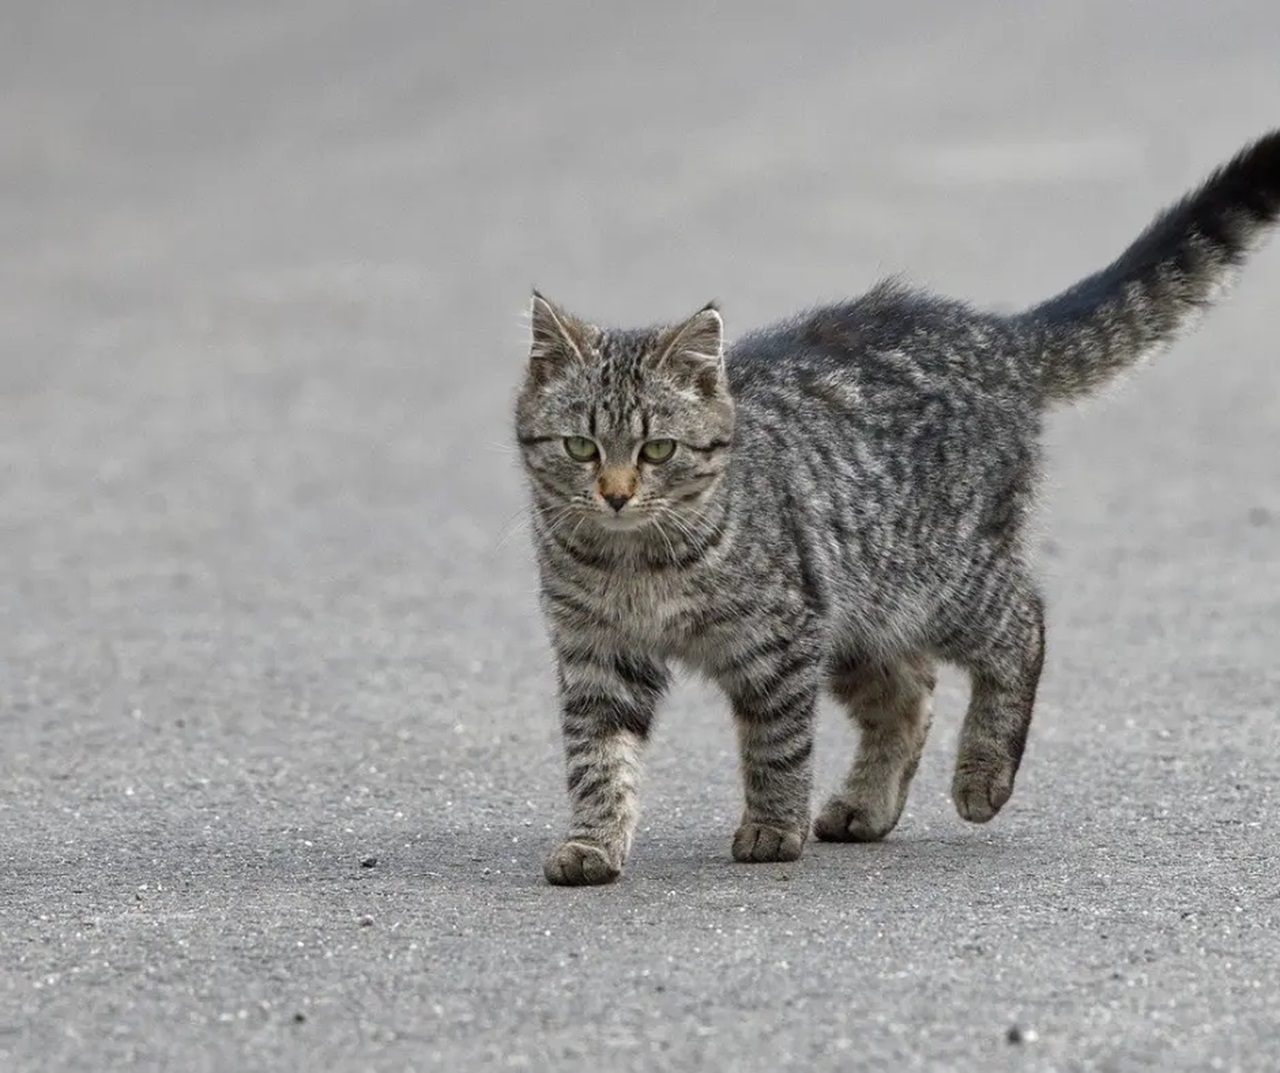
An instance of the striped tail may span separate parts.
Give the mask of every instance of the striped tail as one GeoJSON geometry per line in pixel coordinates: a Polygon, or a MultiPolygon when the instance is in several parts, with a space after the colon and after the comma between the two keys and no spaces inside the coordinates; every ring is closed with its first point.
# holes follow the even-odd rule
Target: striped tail
{"type": "Polygon", "coordinates": [[[1280,129],[1249,145],[1193,192],[1157,217],[1133,244],[1110,265],[1022,315],[1019,320],[1035,340],[1043,393],[1048,401],[1066,401],[1088,395],[1131,366],[1162,350],[1193,327],[1200,314],[1223,294],[1242,263],[1280,216],[1280,129]]]}

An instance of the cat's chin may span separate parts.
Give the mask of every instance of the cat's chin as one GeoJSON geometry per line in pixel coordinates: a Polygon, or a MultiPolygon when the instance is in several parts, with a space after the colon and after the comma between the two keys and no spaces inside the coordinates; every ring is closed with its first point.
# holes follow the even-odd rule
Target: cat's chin
{"type": "Polygon", "coordinates": [[[598,527],[601,531],[611,534],[635,533],[649,526],[652,521],[651,517],[645,514],[635,513],[612,513],[606,514],[602,511],[595,520],[598,527]]]}

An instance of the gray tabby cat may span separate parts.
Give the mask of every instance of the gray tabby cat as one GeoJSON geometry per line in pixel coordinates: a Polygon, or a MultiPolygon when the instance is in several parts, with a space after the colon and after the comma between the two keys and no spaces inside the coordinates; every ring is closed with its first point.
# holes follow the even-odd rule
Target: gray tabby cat
{"type": "Polygon", "coordinates": [[[746,805],[731,848],[737,861],[788,861],[799,857],[809,829],[814,709],[824,683],[860,729],[860,747],[845,780],[813,824],[818,838],[836,841],[880,840],[899,819],[929,728],[936,666],[944,660],[968,670],[972,684],[951,791],[961,817],[979,823],[992,819],[1010,797],[1026,740],[1044,653],[1044,605],[1028,565],[1025,531],[1040,467],[1041,416],[1050,404],[1080,398],[1175,339],[1216,296],[1280,212],[1280,130],[1256,142],[1154,222],[1113,264],[1025,313],[1005,317],[884,282],[859,299],[809,312],[723,347],[721,316],[711,304],[674,327],[616,331],[581,321],[534,293],[531,356],[516,408],[516,429],[530,486],[543,603],[557,662],[572,818],[568,834],[545,862],[552,884],[605,884],[620,875],[635,831],[641,754],[674,660],[709,676],[724,689],[736,720],[746,805]]]}

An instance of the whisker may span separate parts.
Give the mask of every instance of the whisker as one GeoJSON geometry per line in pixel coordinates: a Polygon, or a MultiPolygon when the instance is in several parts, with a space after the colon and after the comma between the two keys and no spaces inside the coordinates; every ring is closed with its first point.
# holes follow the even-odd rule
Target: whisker
{"type": "Polygon", "coordinates": [[[513,531],[512,527],[523,521],[527,521],[532,509],[532,505],[526,504],[505,519],[500,525],[498,530],[499,536],[499,546],[508,539],[513,531]]]}
{"type": "Polygon", "coordinates": [[[577,533],[579,529],[585,521],[588,516],[584,511],[568,537],[568,543],[573,544],[576,538],[577,533]]]}
{"type": "MultiPolygon", "coordinates": [[[[492,550],[496,552],[501,550],[516,533],[526,531],[531,526],[534,514],[540,512],[546,512],[548,508],[539,503],[531,503],[523,507],[507,519],[500,528],[500,535],[492,550]]],[[[553,513],[547,524],[554,526],[573,512],[575,508],[573,504],[561,504],[549,509],[553,513]]]]}
{"type": "Polygon", "coordinates": [[[661,516],[672,523],[686,540],[696,540],[699,535],[689,520],[678,513],[667,504],[663,504],[661,510],[661,516]]]}
{"type": "Polygon", "coordinates": [[[653,523],[655,529],[665,542],[670,556],[670,561],[674,563],[677,558],[675,548],[668,535],[661,525],[661,516],[655,513],[653,523]]]}
{"type": "Polygon", "coordinates": [[[532,522],[532,512],[526,512],[510,520],[496,542],[491,549],[492,553],[497,553],[504,549],[516,534],[528,532],[532,522]]]}

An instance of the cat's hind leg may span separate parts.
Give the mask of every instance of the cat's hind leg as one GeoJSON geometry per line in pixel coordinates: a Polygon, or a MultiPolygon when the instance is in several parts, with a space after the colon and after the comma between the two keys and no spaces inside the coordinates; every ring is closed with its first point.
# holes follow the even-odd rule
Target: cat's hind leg
{"type": "Polygon", "coordinates": [[[857,754],[840,790],[827,801],[813,827],[818,838],[828,841],[876,841],[891,832],[901,815],[926,739],[931,719],[932,697],[936,682],[936,664],[927,654],[913,654],[893,661],[881,662],[839,658],[830,666],[828,686],[859,729],[860,739],[857,754]]]}
{"type": "Polygon", "coordinates": [[[1027,738],[1044,657],[1044,614],[1041,596],[1029,582],[1019,578],[1005,588],[999,599],[987,599],[983,614],[974,618],[983,622],[984,637],[974,638],[955,654],[956,661],[970,671],[972,695],[961,733],[952,791],[953,800],[960,815],[971,822],[982,823],[991,820],[1011,796],[1027,738]]]}

